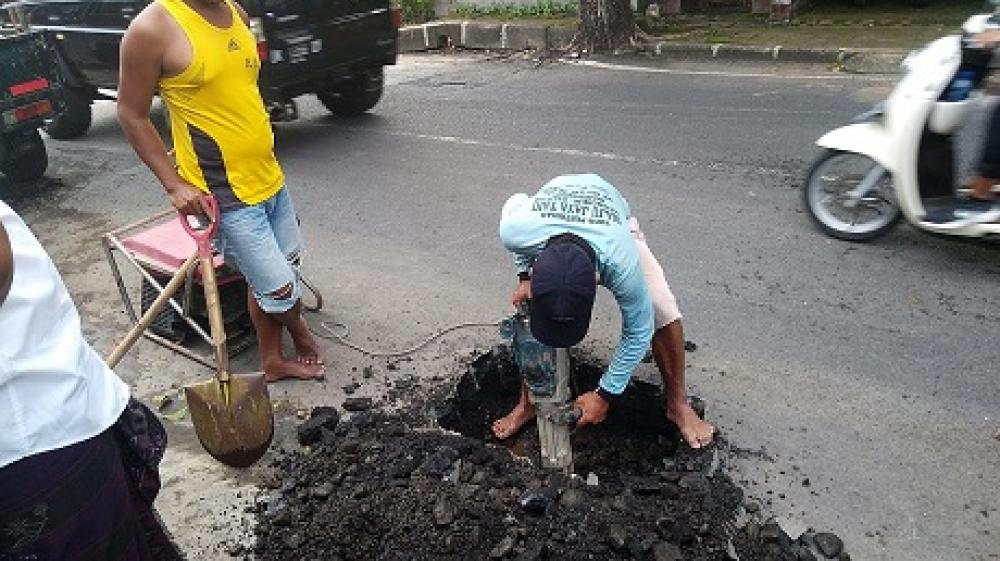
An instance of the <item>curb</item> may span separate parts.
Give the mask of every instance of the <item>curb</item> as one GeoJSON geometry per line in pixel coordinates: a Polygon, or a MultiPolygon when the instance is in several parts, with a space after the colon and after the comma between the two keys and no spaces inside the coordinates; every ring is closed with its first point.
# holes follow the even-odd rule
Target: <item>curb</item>
{"type": "MultiPolygon", "coordinates": [[[[402,27],[399,31],[399,53],[416,52],[454,47],[477,50],[508,50],[561,49],[567,47],[575,34],[576,26],[557,26],[491,22],[441,21],[402,27]]],[[[663,42],[649,42],[639,47],[639,51],[648,55],[675,58],[765,62],[770,61],[829,64],[835,65],[843,71],[864,74],[897,73],[908,51],[888,49],[812,49],[718,44],[712,45],[663,42]]]]}
{"type": "Polygon", "coordinates": [[[399,53],[416,52],[453,47],[481,50],[559,49],[568,47],[575,33],[576,27],[570,26],[528,25],[493,22],[486,23],[463,21],[443,21],[402,27],[399,31],[399,53]]]}
{"type": "Polygon", "coordinates": [[[835,65],[844,71],[864,74],[897,73],[903,60],[909,51],[889,49],[818,49],[774,47],[719,44],[711,45],[658,42],[645,44],[641,49],[644,53],[655,56],[695,59],[710,59],[736,61],[750,61],[765,62],[770,61],[826,64],[835,65]]]}

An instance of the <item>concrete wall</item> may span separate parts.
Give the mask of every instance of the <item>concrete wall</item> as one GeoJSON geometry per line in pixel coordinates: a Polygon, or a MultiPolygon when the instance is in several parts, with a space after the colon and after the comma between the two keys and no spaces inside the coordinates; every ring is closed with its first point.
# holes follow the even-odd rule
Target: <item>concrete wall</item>
{"type": "Polygon", "coordinates": [[[575,34],[575,26],[551,26],[539,23],[512,24],[475,21],[471,22],[445,21],[402,27],[399,32],[399,52],[414,52],[441,48],[454,47],[473,49],[496,50],[508,49],[515,50],[527,50],[553,48],[561,49],[568,46],[575,34]]]}

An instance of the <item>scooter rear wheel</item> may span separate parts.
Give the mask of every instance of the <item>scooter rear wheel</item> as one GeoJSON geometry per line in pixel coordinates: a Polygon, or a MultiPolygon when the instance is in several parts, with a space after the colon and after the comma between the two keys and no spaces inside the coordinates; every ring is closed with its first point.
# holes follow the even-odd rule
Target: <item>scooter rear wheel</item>
{"type": "Polygon", "coordinates": [[[897,224],[902,215],[893,191],[891,174],[870,158],[861,154],[835,150],[826,150],[817,159],[808,173],[803,190],[804,204],[813,220],[822,231],[831,237],[851,241],[868,241],[885,234],[897,224]],[[858,187],[868,178],[871,182],[870,188],[858,193],[858,187]]]}

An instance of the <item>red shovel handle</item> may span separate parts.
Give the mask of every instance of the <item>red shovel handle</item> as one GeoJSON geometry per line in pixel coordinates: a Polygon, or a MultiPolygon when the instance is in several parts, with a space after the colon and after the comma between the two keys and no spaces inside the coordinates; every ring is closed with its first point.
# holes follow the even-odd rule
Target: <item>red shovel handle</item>
{"type": "Polygon", "coordinates": [[[213,195],[205,195],[204,199],[208,204],[211,211],[211,216],[208,216],[209,222],[207,225],[197,228],[191,224],[191,219],[205,218],[200,215],[185,215],[181,214],[179,218],[183,228],[195,241],[201,256],[211,255],[212,249],[211,245],[214,235],[218,229],[219,215],[219,210],[217,201],[213,195]]]}

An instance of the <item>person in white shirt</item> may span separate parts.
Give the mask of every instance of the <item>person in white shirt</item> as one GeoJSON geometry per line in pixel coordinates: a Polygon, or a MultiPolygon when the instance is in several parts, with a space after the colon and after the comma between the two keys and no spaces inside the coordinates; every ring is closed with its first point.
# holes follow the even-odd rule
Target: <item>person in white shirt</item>
{"type": "Polygon", "coordinates": [[[165,445],[165,433],[147,408],[129,399],[129,390],[82,337],[79,315],[51,259],[20,217],[6,204],[0,201],[0,559],[33,560],[99,559],[106,560],[182,560],[152,509],[152,499],[160,484],[155,470],[165,445]]]}

